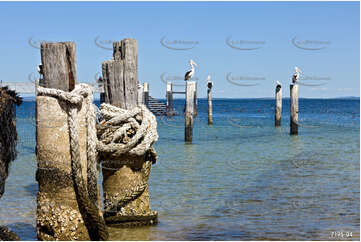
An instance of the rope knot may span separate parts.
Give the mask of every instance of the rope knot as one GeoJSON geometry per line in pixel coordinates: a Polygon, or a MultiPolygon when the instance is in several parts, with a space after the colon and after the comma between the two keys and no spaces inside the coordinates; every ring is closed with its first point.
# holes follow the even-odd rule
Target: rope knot
{"type": "Polygon", "coordinates": [[[63,101],[67,102],[76,106],[78,106],[82,104],[84,98],[87,98],[88,96],[93,94],[93,88],[87,84],[81,83],[82,84],[77,84],[74,89],[70,92],[63,91],[61,90],[51,88],[47,88],[39,86],[38,85],[37,91],[39,96],[49,96],[57,98],[63,101]]]}
{"type": "Polygon", "coordinates": [[[100,108],[100,112],[102,117],[98,126],[97,133],[98,139],[97,148],[98,152],[109,155],[111,157],[117,157],[123,154],[135,155],[138,156],[144,155],[151,149],[154,142],[157,141],[158,137],[156,126],[157,125],[155,116],[143,105],[141,105],[130,110],[127,110],[116,107],[109,104],[103,103],[100,108]]]}

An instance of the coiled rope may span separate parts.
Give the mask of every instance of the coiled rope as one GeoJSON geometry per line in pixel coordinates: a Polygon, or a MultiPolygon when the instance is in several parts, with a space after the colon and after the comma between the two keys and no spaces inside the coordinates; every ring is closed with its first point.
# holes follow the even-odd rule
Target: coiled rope
{"type": "Polygon", "coordinates": [[[91,87],[85,84],[77,84],[72,92],[66,92],[58,89],[46,88],[40,86],[36,89],[39,96],[48,96],[56,98],[67,103],[68,124],[70,140],[70,149],[71,159],[72,177],[74,181],[74,187],[81,212],[84,217],[84,221],[89,233],[91,240],[107,240],[109,235],[107,229],[104,219],[100,214],[97,205],[97,196],[98,192],[97,185],[97,179],[98,175],[97,168],[96,134],[95,121],[95,109],[92,103],[93,99],[93,91],[91,87]],[[78,131],[78,110],[84,103],[87,107],[86,117],[87,127],[87,186],[86,187],[82,174],[82,167],[80,157],[80,151],[78,131]]]}
{"type": "Polygon", "coordinates": [[[109,104],[103,103],[100,108],[100,112],[101,116],[100,123],[97,128],[97,134],[98,138],[97,149],[100,155],[110,160],[103,160],[102,163],[112,166],[112,164],[116,165],[119,161],[111,159],[122,155],[137,156],[145,156],[145,164],[141,171],[142,175],[141,182],[128,191],[124,194],[117,194],[111,198],[105,200],[105,206],[104,216],[107,218],[118,211],[127,204],[134,200],[142,194],[148,186],[147,182],[150,174],[151,164],[156,162],[157,156],[156,152],[152,147],[153,143],[158,140],[156,117],[143,105],[141,105],[130,110],[122,109],[109,104]]]}

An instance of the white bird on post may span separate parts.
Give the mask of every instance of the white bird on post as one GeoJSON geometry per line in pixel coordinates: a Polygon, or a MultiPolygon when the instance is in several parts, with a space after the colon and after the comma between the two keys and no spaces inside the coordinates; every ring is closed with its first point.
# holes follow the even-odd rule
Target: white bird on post
{"type": "Polygon", "coordinates": [[[41,63],[37,66],[37,70],[40,75],[43,75],[43,67],[41,63]]]}
{"type": "Polygon", "coordinates": [[[207,77],[207,86],[208,88],[212,88],[213,84],[211,81],[211,77],[209,74],[207,77]]]}
{"type": "Polygon", "coordinates": [[[276,82],[277,86],[281,86],[280,87],[282,86],[281,83],[277,80],[276,82]]]}
{"type": "Polygon", "coordinates": [[[190,63],[191,68],[192,69],[186,72],[184,81],[186,81],[190,80],[193,76],[195,71],[194,66],[194,65],[198,67],[198,65],[191,59],[189,63],[190,63]]]}
{"type": "Polygon", "coordinates": [[[294,73],[292,80],[292,84],[293,82],[294,84],[299,80],[300,74],[304,74],[303,73],[297,66],[294,67],[295,71],[295,75],[294,73]]]}

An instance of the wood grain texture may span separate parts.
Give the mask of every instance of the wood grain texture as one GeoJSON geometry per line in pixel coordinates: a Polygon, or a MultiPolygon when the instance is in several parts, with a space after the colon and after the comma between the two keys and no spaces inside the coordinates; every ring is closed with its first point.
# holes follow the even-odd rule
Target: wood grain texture
{"type": "Polygon", "coordinates": [[[121,108],[127,109],[131,109],[137,106],[137,100],[138,94],[137,90],[138,80],[138,66],[137,62],[138,56],[137,41],[134,39],[125,39],[121,41],[113,43],[113,60],[109,60],[102,63],[102,69],[104,81],[106,102],[121,108]]]}
{"type": "Polygon", "coordinates": [[[124,87],[125,105],[126,109],[131,109],[137,106],[137,96],[138,74],[138,49],[137,40],[133,39],[122,39],[121,55],[124,65],[124,76],[123,74],[124,87]]]}
{"type": "Polygon", "coordinates": [[[65,91],[70,91],[74,89],[76,82],[76,67],[75,42],[59,42],[55,43],[47,42],[41,42],[41,56],[43,68],[43,78],[40,84],[41,86],[49,88],[56,88],[65,91]]]}

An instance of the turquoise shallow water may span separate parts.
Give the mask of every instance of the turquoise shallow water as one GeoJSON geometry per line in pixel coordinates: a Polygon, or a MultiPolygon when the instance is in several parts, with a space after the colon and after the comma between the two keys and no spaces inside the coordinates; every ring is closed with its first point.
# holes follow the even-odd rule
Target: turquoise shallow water
{"type": "MultiPolygon", "coordinates": [[[[332,232],[352,232],[352,238],[341,238],[345,239],[359,240],[360,218],[360,112],[360,100],[326,99],[300,99],[299,115],[300,125],[298,136],[289,136],[289,100],[283,100],[283,113],[282,126],[275,129],[273,119],[274,101],[265,99],[214,99],[214,126],[207,126],[207,100],[199,99],[199,113],[195,121],[193,140],[193,144],[184,144],[184,117],[163,118],[158,117],[159,140],[155,146],[159,156],[157,163],[153,166],[149,183],[152,209],[159,211],[159,222],[158,226],[129,229],[111,229],[111,238],[117,240],[259,240],[263,239],[292,240],[333,240],[332,232]]],[[[25,102],[17,111],[17,125],[19,136],[18,157],[12,165],[10,176],[7,181],[5,194],[0,201],[0,224],[9,226],[24,240],[36,240],[35,217],[37,184],[35,180],[36,163],[34,154],[35,138],[34,102],[25,102]]],[[[182,114],[184,100],[175,100],[176,109],[182,114]]]]}

